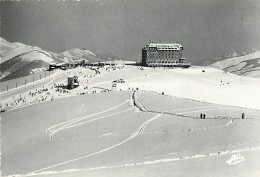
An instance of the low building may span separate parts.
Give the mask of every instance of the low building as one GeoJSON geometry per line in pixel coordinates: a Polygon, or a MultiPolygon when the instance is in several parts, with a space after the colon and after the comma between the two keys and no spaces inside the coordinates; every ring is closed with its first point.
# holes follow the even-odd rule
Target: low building
{"type": "Polygon", "coordinates": [[[49,66],[49,71],[53,70],[57,68],[56,65],[56,63],[50,63],[49,66]]]}
{"type": "Polygon", "coordinates": [[[142,49],[142,64],[143,66],[154,67],[189,67],[192,65],[189,63],[185,63],[186,58],[182,58],[183,48],[184,47],[180,44],[176,43],[151,43],[147,45],[142,49]]]}
{"type": "Polygon", "coordinates": [[[66,63],[50,63],[49,65],[49,69],[50,71],[56,69],[61,69],[65,70],[66,68],[66,63]]]}
{"type": "Polygon", "coordinates": [[[72,89],[78,87],[79,85],[78,77],[76,75],[74,76],[68,76],[67,80],[68,78],[67,83],[67,87],[68,89],[72,89]]]}

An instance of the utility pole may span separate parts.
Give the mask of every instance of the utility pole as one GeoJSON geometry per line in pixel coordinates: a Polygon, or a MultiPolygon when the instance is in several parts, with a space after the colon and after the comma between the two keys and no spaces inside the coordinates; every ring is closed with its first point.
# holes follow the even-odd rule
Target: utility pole
{"type": "Polygon", "coordinates": [[[8,84],[7,86],[7,92],[8,90],[8,84]]]}

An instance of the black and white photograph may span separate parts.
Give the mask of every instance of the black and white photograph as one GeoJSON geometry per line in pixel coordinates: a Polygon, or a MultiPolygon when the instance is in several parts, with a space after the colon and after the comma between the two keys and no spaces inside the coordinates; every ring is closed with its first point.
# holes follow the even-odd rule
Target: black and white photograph
{"type": "Polygon", "coordinates": [[[7,177],[260,177],[260,0],[0,0],[0,127],[1,133],[0,176],[7,177]]]}

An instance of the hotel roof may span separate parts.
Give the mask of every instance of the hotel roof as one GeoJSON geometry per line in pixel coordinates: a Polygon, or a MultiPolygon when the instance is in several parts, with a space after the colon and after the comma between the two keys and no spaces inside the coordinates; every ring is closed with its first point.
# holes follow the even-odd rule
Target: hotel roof
{"type": "Polygon", "coordinates": [[[180,44],[176,43],[150,43],[150,44],[145,47],[145,48],[156,47],[158,51],[159,50],[182,50],[183,48],[184,47],[180,44]]]}

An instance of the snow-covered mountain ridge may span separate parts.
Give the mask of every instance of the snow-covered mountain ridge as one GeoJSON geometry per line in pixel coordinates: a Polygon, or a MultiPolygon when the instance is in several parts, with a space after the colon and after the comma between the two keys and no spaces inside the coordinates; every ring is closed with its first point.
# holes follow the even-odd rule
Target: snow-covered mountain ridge
{"type": "Polygon", "coordinates": [[[260,51],[255,51],[255,52],[240,56],[241,55],[235,55],[235,57],[228,58],[220,61],[218,61],[210,65],[209,66],[223,70],[227,72],[230,72],[235,74],[253,77],[260,77],[260,51]]]}
{"type": "Polygon", "coordinates": [[[35,46],[26,45],[22,43],[16,42],[11,43],[0,37],[0,58],[1,56],[0,65],[0,81],[4,81],[21,77],[25,76],[31,73],[44,70],[43,68],[47,69],[50,63],[72,63],[76,61],[76,60],[80,60],[84,59],[88,62],[98,62],[110,59],[101,55],[97,55],[93,52],[89,50],[76,48],[65,51],[60,53],[56,53],[47,51],[35,46]]]}

